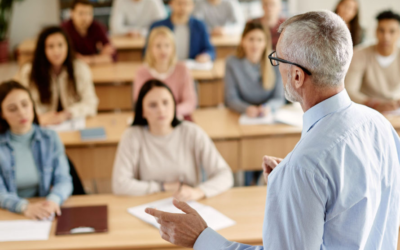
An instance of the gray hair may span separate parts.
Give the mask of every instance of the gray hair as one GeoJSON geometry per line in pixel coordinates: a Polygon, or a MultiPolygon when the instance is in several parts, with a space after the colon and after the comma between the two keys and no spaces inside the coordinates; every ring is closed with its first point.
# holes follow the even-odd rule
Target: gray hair
{"type": "Polygon", "coordinates": [[[314,84],[320,87],[334,87],[343,83],[353,55],[353,47],[351,35],[347,26],[343,20],[337,15],[330,11],[317,11],[301,14],[293,17],[284,22],[279,28],[279,32],[283,32],[280,42],[285,59],[299,64],[311,71],[314,84]]]}

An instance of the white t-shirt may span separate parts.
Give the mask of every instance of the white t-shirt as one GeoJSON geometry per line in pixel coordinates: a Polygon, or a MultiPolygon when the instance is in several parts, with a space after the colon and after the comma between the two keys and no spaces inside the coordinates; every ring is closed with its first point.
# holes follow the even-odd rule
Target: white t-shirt
{"type": "Polygon", "coordinates": [[[376,53],[376,58],[379,64],[382,68],[386,68],[392,64],[395,60],[398,52],[396,52],[389,56],[383,56],[378,53],[376,53]]]}
{"type": "Polygon", "coordinates": [[[175,25],[174,27],[174,31],[176,43],[177,56],[180,61],[186,60],[189,58],[190,40],[190,30],[187,24],[185,25],[175,25]]]}

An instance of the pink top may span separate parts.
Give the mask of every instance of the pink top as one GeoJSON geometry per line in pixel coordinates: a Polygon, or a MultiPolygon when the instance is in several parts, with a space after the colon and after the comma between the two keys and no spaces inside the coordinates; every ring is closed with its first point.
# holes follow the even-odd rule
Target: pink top
{"type": "Polygon", "coordinates": [[[186,116],[192,114],[196,107],[197,102],[197,98],[195,90],[194,81],[189,70],[184,63],[177,63],[175,67],[165,78],[161,79],[150,71],[155,71],[149,69],[149,66],[145,65],[141,66],[137,71],[133,86],[133,99],[135,103],[138,97],[140,90],[144,83],[151,79],[157,79],[161,81],[167,85],[171,90],[173,94],[177,104],[177,112],[176,110],[178,116],[186,116]]]}

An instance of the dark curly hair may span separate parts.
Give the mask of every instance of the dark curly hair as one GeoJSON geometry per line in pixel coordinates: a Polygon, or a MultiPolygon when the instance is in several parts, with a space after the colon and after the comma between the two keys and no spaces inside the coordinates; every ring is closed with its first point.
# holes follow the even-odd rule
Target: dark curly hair
{"type": "Polygon", "coordinates": [[[376,18],[378,21],[387,20],[395,20],[399,22],[400,24],[400,15],[390,10],[385,10],[387,11],[384,11],[380,13],[376,16],[376,18]]]}

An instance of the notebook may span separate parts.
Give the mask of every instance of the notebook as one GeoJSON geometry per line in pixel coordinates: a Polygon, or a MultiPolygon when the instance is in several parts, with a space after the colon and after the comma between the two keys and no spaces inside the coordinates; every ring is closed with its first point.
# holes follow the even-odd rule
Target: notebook
{"type": "Polygon", "coordinates": [[[98,127],[96,128],[92,128],[80,130],[81,139],[82,141],[95,140],[99,140],[106,139],[106,133],[104,128],[102,127],[98,127]]]}
{"type": "Polygon", "coordinates": [[[89,233],[103,233],[108,232],[108,208],[106,204],[101,206],[72,207],[66,208],[62,208],[61,211],[62,215],[58,219],[56,233],[56,235],[84,234],[89,233]]]}

